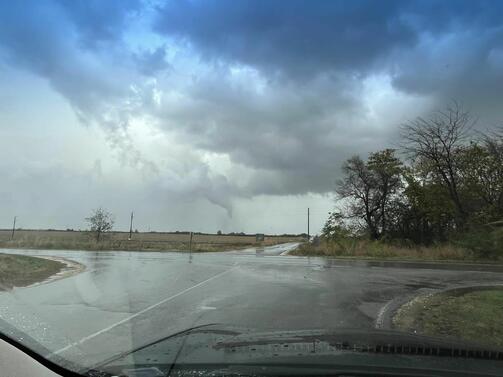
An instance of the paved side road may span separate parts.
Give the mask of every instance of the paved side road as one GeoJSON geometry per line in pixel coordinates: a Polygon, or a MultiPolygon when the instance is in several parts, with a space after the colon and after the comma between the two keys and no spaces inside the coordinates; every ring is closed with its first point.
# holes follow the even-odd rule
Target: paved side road
{"type": "Polygon", "coordinates": [[[210,323],[219,323],[268,330],[328,328],[373,328],[380,311],[389,301],[400,297],[429,290],[473,284],[503,283],[503,274],[486,266],[450,266],[434,264],[365,262],[288,256],[279,255],[294,247],[295,243],[278,246],[221,253],[187,254],[183,253],[136,252],[38,251],[8,251],[36,255],[50,255],[67,258],[86,265],[86,270],[78,275],[36,286],[0,293],[0,318],[23,330],[53,352],[74,362],[85,365],[91,365],[121,352],[193,326],[210,323]]]}

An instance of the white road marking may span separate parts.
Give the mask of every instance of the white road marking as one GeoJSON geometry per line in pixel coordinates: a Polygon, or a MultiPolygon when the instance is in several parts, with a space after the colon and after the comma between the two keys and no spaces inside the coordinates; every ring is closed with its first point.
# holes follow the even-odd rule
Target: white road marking
{"type": "Polygon", "coordinates": [[[208,306],[202,306],[198,309],[205,310],[214,310],[218,309],[216,307],[208,306]]]}
{"type": "Polygon", "coordinates": [[[151,310],[188,292],[205,284],[226,274],[238,266],[234,266],[229,269],[215,275],[195,285],[185,289],[150,306],[122,320],[85,337],[76,342],[74,342],[58,350],[53,352],[53,354],[58,354],[78,345],[80,345],[87,341],[111,330],[116,327],[121,325],[151,310]]]}

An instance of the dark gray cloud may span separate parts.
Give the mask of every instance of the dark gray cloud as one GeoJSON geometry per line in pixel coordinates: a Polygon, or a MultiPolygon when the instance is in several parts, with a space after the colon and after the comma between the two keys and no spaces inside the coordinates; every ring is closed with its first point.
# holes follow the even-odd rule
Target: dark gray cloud
{"type": "Polygon", "coordinates": [[[418,42],[421,34],[426,32],[435,35],[472,29],[481,30],[501,26],[502,5],[491,1],[392,1],[316,1],[296,0],[286,3],[280,0],[264,1],[245,0],[201,1],[176,0],[167,2],[160,8],[155,30],[168,35],[175,36],[193,43],[202,56],[217,60],[224,59],[260,67],[273,73],[285,73],[291,77],[315,76],[321,72],[346,70],[361,74],[376,68],[375,62],[395,50],[413,48],[418,42]]]}
{"type": "Polygon", "coordinates": [[[51,86],[67,100],[83,124],[97,123],[107,130],[111,147],[117,149],[125,165],[135,165],[149,171],[156,171],[155,163],[145,160],[129,139],[128,130],[129,116],[142,104],[137,102],[129,84],[135,80],[130,71],[134,63],[130,58],[132,54],[122,42],[126,20],[136,12],[140,3],[136,1],[84,2],[44,1],[27,4],[22,2],[0,4],[0,52],[5,56],[5,60],[13,66],[25,69],[47,79],[51,86]],[[127,162],[122,156],[128,156],[127,162]]]}
{"type": "Polygon", "coordinates": [[[134,58],[140,72],[147,76],[155,76],[159,72],[168,69],[170,66],[166,59],[166,46],[161,46],[152,51],[144,51],[141,53],[134,54],[134,58]]]}
{"type": "Polygon", "coordinates": [[[257,170],[243,187],[246,195],[318,192],[326,192],[333,188],[333,177],[343,159],[355,153],[354,147],[358,144],[358,152],[365,153],[378,145],[385,145],[388,136],[386,132],[369,129],[368,116],[358,97],[364,89],[358,80],[320,78],[301,92],[296,85],[286,86],[271,83],[259,92],[245,84],[236,85],[229,72],[220,71],[212,76],[207,75],[184,88],[184,93],[191,100],[178,106],[168,102],[163,103],[159,116],[165,126],[178,132],[185,143],[189,143],[201,149],[229,155],[233,162],[257,170]],[[350,121],[353,116],[358,122],[350,121]],[[373,142],[366,145],[371,137],[373,142]]]}
{"type": "Polygon", "coordinates": [[[463,29],[454,34],[444,35],[433,40],[425,35],[423,42],[407,53],[400,53],[392,58],[400,61],[402,65],[393,73],[393,84],[399,90],[413,94],[432,95],[436,97],[440,105],[451,99],[458,99],[481,118],[479,124],[481,128],[492,126],[496,123],[503,121],[503,115],[501,111],[501,99],[503,95],[503,31],[502,26],[483,29],[463,29]]]}
{"type": "Polygon", "coordinates": [[[159,176],[152,189],[158,196],[162,191],[179,198],[181,190],[191,195],[205,198],[231,212],[233,196],[280,195],[330,191],[344,159],[356,153],[362,154],[392,144],[399,122],[455,98],[467,104],[487,121],[498,121],[503,87],[502,3],[478,1],[277,1],[220,0],[216,1],[168,1],[155,8],[152,26],[145,20],[145,46],[132,46],[124,39],[133,21],[146,14],[151,3],[132,1],[58,1],[1,3],[0,8],[0,58],[2,62],[41,76],[66,99],[83,122],[98,124],[106,130],[109,143],[126,166],[134,166],[159,176]],[[175,174],[160,163],[143,157],[130,133],[130,120],[135,117],[150,121],[189,149],[226,155],[234,165],[226,176],[196,156],[175,174]],[[377,80],[376,88],[372,89],[372,80],[377,80]]]}
{"type": "MultiPolygon", "coordinates": [[[[0,4],[0,50],[6,55],[6,59],[14,66],[24,68],[47,79],[56,90],[66,97],[79,113],[86,117],[90,117],[92,112],[109,100],[125,95],[116,81],[118,76],[112,77],[106,68],[97,64],[93,57],[82,52],[76,45],[79,38],[86,34],[67,16],[66,11],[53,1],[48,2],[33,2],[28,6],[22,2],[17,2],[10,4],[4,3],[0,4]]],[[[97,21],[93,24],[99,29],[97,21]]]]}
{"type": "Polygon", "coordinates": [[[186,114],[169,114],[178,117],[180,125],[200,147],[213,151],[228,153],[237,163],[274,172],[281,182],[262,183],[265,192],[282,192],[325,191],[331,188],[332,182],[326,178],[350,154],[367,152],[393,143],[399,122],[418,115],[424,109],[411,107],[401,118],[390,116],[373,121],[362,99],[362,82],[374,75],[388,75],[394,88],[408,95],[432,99],[433,107],[439,107],[453,99],[461,101],[481,118],[480,128],[492,125],[500,116],[499,104],[503,91],[502,4],[489,1],[357,1],[353,2],[341,1],[168,1],[159,11],[154,28],[161,34],[179,39],[193,48],[202,60],[216,66],[242,64],[254,68],[268,80],[272,90],[258,102],[253,93],[239,92],[221,81],[201,80],[189,95],[197,101],[186,108],[186,114]]]}
{"type": "Polygon", "coordinates": [[[405,3],[398,1],[287,1],[254,1],[250,0],[236,1],[182,1],[169,1],[160,9],[156,25],[156,31],[185,39],[194,44],[202,56],[217,60],[224,59],[260,67],[274,74],[278,73],[298,77],[312,76],[328,70],[348,70],[358,73],[370,69],[377,58],[385,55],[393,49],[414,44],[416,40],[416,33],[410,24],[401,18],[401,11],[405,3]]]}
{"type": "Polygon", "coordinates": [[[87,47],[95,47],[103,42],[114,42],[121,37],[128,24],[128,19],[135,13],[140,12],[142,4],[140,0],[109,0],[105,1],[97,0],[78,0],[72,1],[60,0],[56,0],[57,4],[63,9],[68,18],[76,27],[75,29],[78,33],[80,43],[87,47]]]}
{"type": "MultiPolygon", "coordinates": [[[[159,11],[155,29],[166,35],[175,36],[192,44],[204,59],[242,63],[256,67],[272,78],[285,76],[290,79],[301,80],[327,72],[343,72],[361,79],[376,72],[383,72],[393,75],[396,88],[410,93],[438,95],[439,100],[447,101],[454,96],[467,102],[476,101],[482,105],[485,99],[492,99],[501,94],[501,60],[503,3],[491,1],[314,1],[296,0],[286,3],[280,0],[266,1],[200,1],[174,0],[166,3],[159,11]]],[[[489,110],[486,105],[481,111],[489,110]]]]}

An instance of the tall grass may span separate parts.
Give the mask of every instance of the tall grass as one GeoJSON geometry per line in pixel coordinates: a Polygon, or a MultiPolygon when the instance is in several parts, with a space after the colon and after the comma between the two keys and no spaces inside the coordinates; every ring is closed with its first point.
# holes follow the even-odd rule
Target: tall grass
{"type": "Polygon", "coordinates": [[[372,241],[364,239],[352,238],[346,238],[335,241],[322,241],[317,245],[304,243],[290,254],[295,255],[318,256],[343,257],[389,259],[420,260],[455,260],[460,261],[467,260],[481,260],[485,259],[467,248],[451,243],[447,243],[429,246],[412,246],[396,245],[382,241],[372,241]]]}

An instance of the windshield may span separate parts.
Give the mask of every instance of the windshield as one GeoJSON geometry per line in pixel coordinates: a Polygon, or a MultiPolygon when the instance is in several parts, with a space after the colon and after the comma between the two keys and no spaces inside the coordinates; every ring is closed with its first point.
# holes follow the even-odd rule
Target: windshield
{"type": "MultiPolygon", "coordinates": [[[[116,372],[132,376],[136,367],[157,368],[161,374],[171,373],[173,365],[221,359],[240,364],[261,344],[261,361],[281,355],[293,367],[310,354],[290,351],[295,347],[334,354],[365,349],[379,354],[383,343],[394,345],[395,354],[379,363],[393,366],[413,341],[423,354],[406,355],[419,367],[432,358],[461,367],[460,358],[482,372],[487,364],[500,362],[503,341],[503,3],[484,1],[180,1],[176,0],[76,1],[43,0],[0,3],[0,334],[44,358],[79,373],[119,366],[116,372]],[[280,354],[273,345],[283,334],[295,337],[280,354]],[[246,348],[217,347],[217,343],[246,344],[246,348]],[[447,353],[432,351],[440,338],[447,353]],[[187,331],[209,325],[213,331],[187,331]],[[203,357],[199,345],[212,352],[203,357]]],[[[370,356],[360,352],[348,365],[370,356]]]]}

